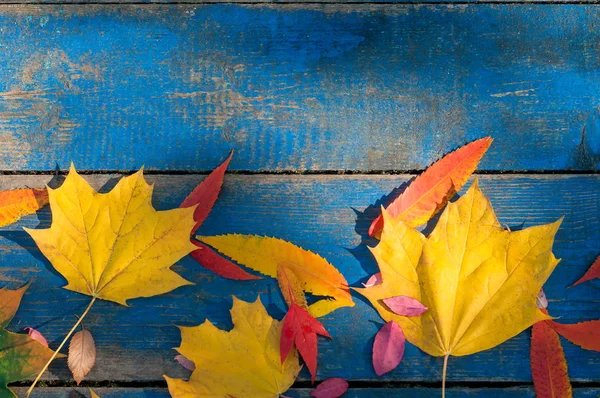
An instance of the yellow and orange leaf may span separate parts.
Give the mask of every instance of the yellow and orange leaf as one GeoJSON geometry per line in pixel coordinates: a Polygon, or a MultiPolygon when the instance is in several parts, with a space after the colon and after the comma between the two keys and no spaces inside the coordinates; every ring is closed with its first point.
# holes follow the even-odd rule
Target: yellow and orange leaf
{"type": "Polygon", "coordinates": [[[476,179],[468,192],[454,203],[447,206],[430,236],[426,237],[400,220],[391,217],[384,211],[385,222],[381,241],[372,251],[381,269],[382,283],[371,287],[357,290],[367,297],[385,321],[393,320],[401,326],[408,340],[426,352],[433,356],[467,355],[491,348],[516,335],[538,321],[550,319],[536,307],[536,298],[543,284],[559,262],[552,253],[553,238],[561,222],[528,228],[521,231],[510,232],[502,228],[495,215],[490,203],[480,190],[476,179]],[[406,317],[395,314],[383,304],[383,300],[400,295],[412,297],[428,307],[428,311],[417,317],[406,317]]]}
{"type": "Polygon", "coordinates": [[[23,188],[6,191],[0,191],[0,227],[6,226],[15,222],[25,215],[33,214],[48,203],[48,194],[45,188],[23,188]]]}
{"type": "Polygon", "coordinates": [[[537,398],[572,398],[572,393],[565,356],[557,333],[549,326],[547,322],[539,322],[533,325],[531,341],[531,367],[533,380],[537,398]]]}
{"type": "Polygon", "coordinates": [[[308,304],[304,292],[304,286],[296,276],[294,273],[287,269],[288,268],[284,265],[278,267],[277,274],[277,280],[282,294],[289,308],[293,303],[308,311],[308,304]]]}
{"type": "Polygon", "coordinates": [[[180,327],[182,342],[177,351],[195,364],[195,368],[188,381],[165,376],[171,396],[175,398],[195,397],[200,398],[235,397],[276,398],[290,388],[301,368],[296,350],[291,350],[283,364],[280,358],[280,348],[279,341],[283,323],[270,317],[259,299],[252,304],[234,298],[231,314],[233,325],[232,331],[220,330],[207,320],[202,325],[194,327],[180,327]]]}
{"type": "Polygon", "coordinates": [[[201,241],[213,247],[221,253],[254,270],[270,277],[277,278],[280,267],[285,266],[287,273],[293,274],[298,281],[303,285],[303,290],[317,296],[327,297],[309,306],[309,310],[312,316],[319,317],[327,314],[336,309],[341,307],[354,305],[346,280],[336,268],[319,255],[299,247],[289,242],[275,238],[252,235],[231,234],[209,237],[196,237],[201,241]]]}
{"type": "Polygon", "coordinates": [[[146,183],[141,170],[130,176],[121,179],[111,191],[105,194],[96,192],[72,167],[61,188],[55,189],[48,188],[52,219],[51,227],[47,229],[25,229],[32,237],[42,252],[58,272],[64,276],[68,283],[65,288],[97,298],[113,301],[125,306],[128,299],[158,295],[190,283],[170,269],[173,264],[196,248],[189,240],[190,232],[195,224],[193,207],[156,212],[152,205],[152,187],[146,183]]]}
{"type": "MultiPolygon", "coordinates": [[[[490,137],[485,137],[470,143],[447,155],[429,167],[410,184],[406,190],[389,205],[386,209],[390,218],[401,220],[411,227],[416,227],[426,222],[445,206],[449,199],[457,193],[475,170],[480,160],[494,140],[490,137]]],[[[383,227],[384,220],[381,215],[374,220],[369,229],[369,236],[378,236],[383,227]]]]}

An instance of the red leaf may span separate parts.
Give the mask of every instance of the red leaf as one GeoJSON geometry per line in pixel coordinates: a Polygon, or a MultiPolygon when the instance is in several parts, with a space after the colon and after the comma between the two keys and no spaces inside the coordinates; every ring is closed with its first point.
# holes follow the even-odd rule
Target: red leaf
{"type": "Polygon", "coordinates": [[[191,256],[202,266],[225,278],[235,280],[250,280],[263,279],[259,276],[253,275],[244,270],[236,264],[223,257],[218,254],[208,246],[200,242],[192,240],[193,244],[200,248],[191,252],[191,256]]]}
{"type": "Polygon", "coordinates": [[[371,287],[382,283],[382,280],[381,273],[379,272],[370,277],[367,282],[362,284],[365,288],[371,287]]]}
{"type": "MultiPolygon", "coordinates": [[[[454,194],[458,192],[476,168],[479,161],[492,143],[492,137],[485,137],[470,143],[447,155],[429,167],[410,184],[408,188],[387,207],[388,213],[395,218],[399,218],[413,228],[426,222],[441,209],[454,194]]],[[[383,219],[381,215],[373,221],[368,231],[370,236],[376,236],[383,228],[383,219]]]]}
{"type": "Polygon", "coordinates": [[[563,337],[582,348],[589,350],[600,351],[600,320],[595,320],[572,324],[561,324],[554,321],[546,321],[552,329],[563,337]]]}
{"type": "Polygon", "coordinates": [[[190,234],[194,234],[207,217],[215,203],[222,186],[224,175],[233,154],[233,150],[232,150],[226,160],[209,174],[203,181],[196,186],[180,205],[181,208],[198,205],[195,211],[194,216],[196,223],[190,234]]]}
{"type": "Polygon", "coordinates": [[[32,339],[37,341],[41,344],[46,347],[49,347],[48,343],[44,336],[38,331],[32,328],[28,327],[24,328],[24,329],[29,335],[32,339]]]}
{"type": "Polygon", "coordinates": [[[303,359],[311,375],[311,381],[314,382],[317,364],[317,334],[327,337],[331,337],[320,322],[310,315],[310,313],[296,304],[292,304],[289,309],[283,321],[283,325],[280,340],[280,354],[282,363],[284,362],[292,347],[295,345],[299,353],[303,359]]]}
{"type": "Polygon", "coordinates": [[[599,255],[592,265],[584,275],[577,281],[570,287],[572,287],[582,283],[593,279],[600,278],[600,256],[599,255]]]}
{"type": "Polygon", "coordinates": [[[401,327],[393,321],[389,321],[381,328],[375,337],[373,348],[373,353],[372,360],[374,369],[377,375],[380,376],[395,369],[399,365],[402,360],[404,352],[406,339],[401,327]]]}
{"type": "Polygon", "coordinates": [[[531,341],[531,367],[533,380],[537,398],[568,398],[572,397],[571,387],[568,372],[567,365],[559,338],[555,331],[545,322],[538,322],[533,325],[531,341]]]}
{"type": "Polygon", "coordinates": [[[405,316],[418,316],[422,314],[429,309],[417,300],[413,298],[406,296],[395,296],[390,298],[384,299],[383,301],[388,307],[391,311],[398,315],[405,316]]]}
{"type": "Polygon", "coordinates": [[[347,391],[349,386],[348,382],[343,379],[339,378],[329,378],[320,383],[317,388],[312,391],[310,395],[316,398],[339,398],[347,391]]]}

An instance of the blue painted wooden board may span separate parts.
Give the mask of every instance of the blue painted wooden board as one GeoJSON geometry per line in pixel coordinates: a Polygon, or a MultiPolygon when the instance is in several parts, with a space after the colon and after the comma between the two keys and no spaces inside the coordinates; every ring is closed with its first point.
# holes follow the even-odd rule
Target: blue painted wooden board
{"type": "MultiPolygon", "coordinates": [[[[434,397],[439,396],[439,389],[425,388],[398,388],[366,389],[356,388],[348,391],[342,398],[386,398],[391,397],[414,398],[434,397]]],[[[482,389],[456,388],[447,389],[448,398],[470,397],[523,398],[533,398],[535,395],[532,388],[509,388],[505,389],[489,388],[482,389]]],[[[170,396],[166,389],[146,389],[142,391],[131,388],[94,388],[94,392],[105,398],[165,398],[170,396]]],[[[74,392],[78,392],[77,398],[84,396],[89,396],[89,390],[82,388],[38,388],[35,397],[46,398],[63,398],[67,396],[71,397],[74,392]]],[[[575,398],[597,398],[600,390],[592,388],[577,388],[572,391],[575,398]]],[[[311,389],[292,389],[285,394],[291,398],[309,398],[311,389]]],[[[15,388],[20,396],[26,392],[26,388],[15,388]]]]}
{"type": "Polygon", "coordinates": [[[539,6],[531,5],[303,5],[109,6],[0,6],[0,46],[3,57],[0,79],[0,170],[52,170],[57,164],[64,169],[72,159],[81,170],[132,170],[142,165],[155,170],[210,170],[234,147],[237,151],[232,170],[418,170],[457,145],[490,133],[496,140],[480,167],[489,170],[598,170],[600,155],[600,132],[596,108],[600,102],[600,30],[596,29],[600,8],[590,5],[539,6]]]}
{"type": "MultiPolygon", "coordinates": [[[[343,272],[350,284],[357,285],[377,269],[375,262],[369,253],[362,238],[375,214],[372,207],[363,214],[366,207],[407,180],[408,176],[227,176],[223,193],[211,215],[200,231],[203,235],[233,232],[263,234],[280,237],[320,253],[343,272]]],[[[233,293],[244,300],[254,300],[259,293],[273,316],[282,317],[285,308],[275,281],[237,282],[222,279],[197,265],[188,256],[174,268],[197,285],[182,288],[163,296],[131,301],[131,309],[100,301],[86,319],[86,326],[94,333],[99,350],[97,366],[89,376],[88,380],[139,381],[161,381],[163,373],[175,377],[186,377],[187,373],[172,360],[175,352],[170,349],[179,345],[179,333],[173,325],[197,325],[207,317],[221,328],[231,327],[228,311],[233,293]]],[[[481,186],[496,208],[500,221],[513,227],[523,223],[527,226],[553,221],[563,215],[565,219],[557,237],[554,253],[563,260],[544,288],[549,299],[551,313],[566,322],[600,318],[598,282],[592,282],[570,289],[566,287],[582,275],[600,251],[600,175],[581,176],[481,176],[481,186]]],[[[0,264],[0,280],[14,287],[31,279],[34,281],[12,326],[13,330],[29,326],[39,328],[55,345],[75,321],[73,313],[81,313],[89,298],[59,288],[64,282],[42,258],[32,242],[19,227],[37,225],[37,218],[33,216],[16,225],[3,228],[0,237],[3,258],[0,264]]],[[[404,362],[398,369],[380,378],[375,376],[370,363],[370,350],[373,337],[382,321],[369,304],[356,296],[356,307],[338,310],[321,319],[333,337],[332,341],[320,340],[318,379],[339,376],[354,380],[440,381],[442,360],[425,355],[413,346],[407,347],[404,362]]],[[[529,357],[529,333],[525,332],[496,348],[470,357],[450,358],[449,377],[451,381],[492,381],[530,382],[529,357]]],[[[155,183],[156,207],[163,209],[176,206],[202,177],[195,175],[172,176],[167,175],[148,178],[155,183]]],[[[596,381],[600,372],[600,355],[563,342],[573,381],[596,381]]],[[[49,181],[49,176],[2,176],[0,180],[0,190],[24,185],[39,186],[49,181]]],[[[69,380],[70,376],[62,360],[52,368],[52,377],[69,380]]],[[[96,186],[103,186],[110,176],[88,176],[96,186]]],[[[41,225],[49,225],[49,212],[40,213],[41,225]]],[[[306,380],[307,374],[302,372],[301,379],[306,380]]]]}

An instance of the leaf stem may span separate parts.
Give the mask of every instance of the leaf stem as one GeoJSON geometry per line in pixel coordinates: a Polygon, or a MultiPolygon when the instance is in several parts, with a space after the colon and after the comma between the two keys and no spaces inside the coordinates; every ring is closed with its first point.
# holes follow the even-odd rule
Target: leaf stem
{"type": "Polygon", "coordinates": [[[447,372],[447,366],[448,362],[449,354],[448,354],[444,356],[443,370],[442,377],[442,398],[445,398],[445,388],[447,372]]]}
{"type": "Polygon", "coordinates": [[[26,397],[29,397],[37,383],[48,368],[51,363],[56,357],[65,344],[73,333],[81,323],[84,318],[90,310],[96,299],[94,295],[91,301],[87,307],[78,320],[63,340],[57,349],[45,365],[43,369],[39,373],[34,381],[27,391],[26,397]]]}

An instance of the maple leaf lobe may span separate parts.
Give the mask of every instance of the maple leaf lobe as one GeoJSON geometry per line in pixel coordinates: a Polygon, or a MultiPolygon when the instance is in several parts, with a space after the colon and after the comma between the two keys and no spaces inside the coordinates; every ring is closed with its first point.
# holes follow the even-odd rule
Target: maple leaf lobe
{"type": "Polygon", "coordinates": [[[33,238],[42,252],[50,261],[56,270],[67,279],[66,289],[125,305],[128,299],[158,295],[190,283],[169,268],[196,247],[189,241],[189,234],[195,223],[193,217],[194,207],[156,212],[152,205],[152,186],[146,183],[141,170],[130,176],[122,178],[109,193],[98,193],[72,167],[62,186],[56,189],[48,189],[52,216],[51,228],[45,229],[25,229],[33,238]]]}
{"type": "Polygon", "coordinates": [[[537,321],[550,319],[536,307],[536,297],[542,286],[558,263],[551,250],[555,234],[561,221],[513,232],[505,231],[499,223],[488,199],[483,196],[476,179],[466,194],[446,207],[432,233],[426,238],[421,233],[384,213],[384,227],[380,243],[372,251],[382,272],[382,283],[365,289],[355,289],[367,297],[386,321],[394,320],[401,326],[408,340],[433,356],[466,355],[491,348],[516,335],[537,321]],[[398,295],[413,297],[429,309],[417,318],[408,318],[394,314],[382,304],[381,300],[398,295]]]}

